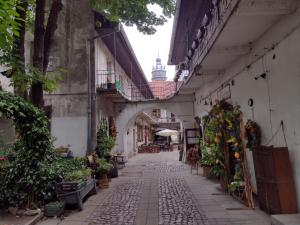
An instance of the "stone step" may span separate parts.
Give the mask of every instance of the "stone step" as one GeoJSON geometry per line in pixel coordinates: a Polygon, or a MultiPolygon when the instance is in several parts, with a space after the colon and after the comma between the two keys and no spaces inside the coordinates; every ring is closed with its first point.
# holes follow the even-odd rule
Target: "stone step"
{"type": "Polygon", "coordinates": [[[300,214],[279,214],[277,215],[271,215],[271,224],[274,225],[299,225],[300,223],[300,214]]]}

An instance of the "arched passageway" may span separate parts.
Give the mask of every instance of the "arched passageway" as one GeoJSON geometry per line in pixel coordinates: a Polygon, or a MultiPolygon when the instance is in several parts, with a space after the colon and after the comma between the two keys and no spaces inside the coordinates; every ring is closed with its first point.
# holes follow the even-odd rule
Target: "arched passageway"
{"type": "Polygon", "coordinates": [[[173,113],[182,123],[182,127],[186,129],[194,127],[194,95],[177,95],[172,98],[167,100],[140,102],[136,103],[132,103],[120,104],[116,105],[116,110],[118,113],[116,119],[116,127],[118,132],[117,139],[117,146],[115,150],[119,152],[122,152],[128,155],[132,155],[132,149],[128,149],[127,142],[128,129],[134,122],[138,114],[146,110],[153,109],[164,109],[168,111],[173,113]]]}

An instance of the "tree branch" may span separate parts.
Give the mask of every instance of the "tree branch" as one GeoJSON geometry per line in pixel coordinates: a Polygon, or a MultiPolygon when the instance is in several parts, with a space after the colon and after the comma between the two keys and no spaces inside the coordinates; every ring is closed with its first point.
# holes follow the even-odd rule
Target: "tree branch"
{"type": "MultiPolygon", "coordinates": [[[[36,0],[36,11],[35,20],[34,41],[33,63],[33,66],[41,72],[43,72],[44,48],[44,44],[45,30],[44,26],[45,16],[45,0],[36,0]]],[[[43,108],[44,101],[43,100],[43,87],[42,83],[39,82],[32,84],[30,96],[31,98],[31,102],[36,106],[40,108],[43,108]]]]}
{"type": "Polygon", "coordinates": [[[53,42],[53,39],[55,31],[57,28],[57,23],[59,14],[63,7],[62,0],[53,0],[49,16],[47,23],[45,34],[44,45],[44,52],[43,69],[43,73],[45,73],[49,62],[50,50],[52,46],[53,42]]]}

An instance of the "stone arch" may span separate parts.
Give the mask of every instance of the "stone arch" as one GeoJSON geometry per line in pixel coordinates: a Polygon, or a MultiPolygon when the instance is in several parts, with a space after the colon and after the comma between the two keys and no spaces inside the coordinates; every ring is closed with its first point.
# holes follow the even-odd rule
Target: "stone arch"
{"type": "Polygon", "coordinates": [[[164,109],[168,111],[173,113],[181,121],[184,128],[190,128],[194,126],[194,95],[178,95],[170,99],[162,101],[151,101],[131,103],[126,103],[123,108],[121,105],[119,112],[116,118],[116,125],[118,133],[117,138],[117,144],[116,150],[120,152],[126,152],[125,139],[127,131],[128,126],[136,117],[140,112],[153,108],[164,109]]]}

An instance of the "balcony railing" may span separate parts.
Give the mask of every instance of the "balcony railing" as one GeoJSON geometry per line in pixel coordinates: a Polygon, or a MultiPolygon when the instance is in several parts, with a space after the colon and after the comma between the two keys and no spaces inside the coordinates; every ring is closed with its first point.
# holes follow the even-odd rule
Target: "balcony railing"
{"type": "Polygon", "coordinates": [[[198,29],[197,33],[197,37],[192,44],[192,46],[188,53],[188,54],[185,60],[186,67],[188,68],[190,72],[193,72],[196,66],[201,63],[204,58],[212,46],[218,35],[218,34],[222,29],[233,11],[239,0],[212,0],[213,4],[213,8],[208,11],[205,15],[202,22],[202,26],[198,29]]]}
{"type": "Polygon", "coordinates": [[[173,96],[177,91],[179,87],[179,83],[171,82],[167,82],[162,86],[151,86],[151,93],[149,90],[149,85],[141,84],[137,86],[133,84],[132,80],[127,79],[113,71],[98,70],[96,73],[96,86],[98,90],[103,91],[116,91],[126,99],[132,101],[143,101],[157,99],[164,100],[162,99],[167,99],[173,96]]]}
{"type": "Polygon", "coordinates": [[[138,89],[134,84],[133,84],[131,80],[125,78],[119,74],[118,74],[113,71],[98,70],[97,72],[96,70],[96,86],[98,90],[103,91],[116,91],[122,96],[126,99],[132,101],[139,101],[152,99],[152,95],[148,90],[146,86],[140,85],[138,89]],[[144,92],[142,95],[142,91],[144,92]]]}

